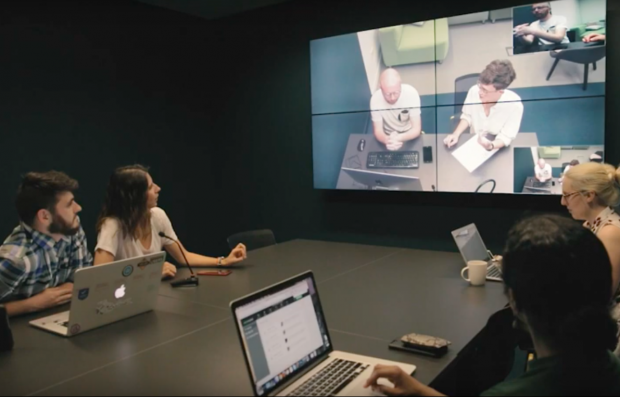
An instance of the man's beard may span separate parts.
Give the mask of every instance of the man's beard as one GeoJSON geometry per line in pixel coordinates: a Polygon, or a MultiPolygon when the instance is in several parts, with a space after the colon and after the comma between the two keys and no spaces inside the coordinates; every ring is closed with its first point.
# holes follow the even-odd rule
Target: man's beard
{"type": "Polygon", "coordinates": [[[67,236],[72,236],[78,233],[80,226],[74,227],[63,219],[58,215],[54,213],[52,223],[49,227],[49,232],[52,234],[59,234],[67,236]]]}

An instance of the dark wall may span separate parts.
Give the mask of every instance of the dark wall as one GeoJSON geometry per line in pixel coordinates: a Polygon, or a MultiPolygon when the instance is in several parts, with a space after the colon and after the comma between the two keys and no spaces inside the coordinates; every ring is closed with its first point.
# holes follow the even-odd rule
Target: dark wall
{"type": "MultiPolygon", "coordinates": [[[[487,1],[479,0],[464,2],[425,2],[422,8],[418,2],[390,0],[380,1],[310,1],[300,0],[217,21],[215,25],[216,35],[222,40],[217,51],[237,89],[228,89],[222,113],[215,122],[223,129],[231,126],[236,133],[234,139],[219,134],[218,147],[231,156],[224,160],[227,172],[223,189],[231,193],[231,203],[242,219],[238,226],[245,228],[272,227],[279,238],[314,237],[353,241],[446,249],[454,249],[449,231],[474,221],[492,247],[501,247],[509,227],[528,210],[565,213],[558,197],[517,197],[505,195],[487,196],[435,194],[315,191],[312,185],[311,101],[309,40],[432,18],[506,7],[526,3],[522,1],[487,1]]],[[[613,76],[608,91],[612,92],[620,86],[613,76]]],[[[618,130],[616,120],[608,119],[608,129],[618,130]]],[[[610,48],[617,49],[618,40],[609,39],[610,48]]],[[[617,11],[610,14],[610,27],[617,18],[617,11]]],[[[619,63],[610,56],[609,70],[619,63]]],[[[617,162],[619,153],[611,154],[610,161],[617,162]]],[[[618,140],[614,138],[607,141],[616,148],[618,140]]]]}
{"type": "MultiPolygon", "coordinates": [[[[302,237],[454,250],[449,231],[474,220],[492,247],[502,246],[507,228],[527,210],[562,211],[557,197],[522,198],[505,195],[487,196],[463,195],[317,191],[313,190],[309,40],[418,20],[516,5],[519,1],[476,1],[446,6],[444,2],[426,2],[422,8],[417,2],[392,0],[374,1],[296,1],[213,22],[125,0],[88,1],[7,0],[0,2],[0,146],[3,150],[0,180],[5,189],[0,198],[0,233],[7,234],[16,223],[12,202],[20,174],[30,170],[60,169],[80,180],[82,186],[78,197],[84,206],[83,222],[93,249],[95,244],[94,228],[108,176],[115,167],[138,161],[152,166],[153,178],[164,188],[159,204],[168,212],[181,239],[189,248],[216,256],[224,251],[226,235],[242,229],[272,227],[280,241],[302,237]]],[[[607,118],[607,141],[610,148],[620,148],[616,118],[607,118]]],[[[610,50],[608,70],[617,70],[619,52],[610,50]]],[[[619,99],[610,94],[607,105],[608,114],[619,108],[619,99]]],[[[620,88],[618,77],[608,75],[610,93],[620,88]]],[[[608,152],[610,162],[620,163],[620,149],[608,152]]],[[[619,26],[618,10],[610,12],[610,26],[619,26]]],[[[609,40],[609,48],[617,48],[619,28],[609,40]]]]}
{"type": "Polygon", "coordinates": [[[127,1],[16,1],[0,1],[0,146],[3,152],[0,173],[3,193],[0,197],[0,235],[6,236],[18,222],[12,203],[20,175],[29,171],[62,170],[78,180],[82,186],[76,196],[83,207],[82,220],[92,250],[96,244],[95,221],[101,206],[108,178],[115,167],[139,162],[151,166],[154,179],[163,189],[159,203],[169,214],[180,238],[192,249],[211,252],[222,246],[223,237],[215,229],[219,220],[210,224],[211,214],[216,213],[220,199],[217,194],[219,175],[217,171],[211,126],[213,94],[208,88],[211,77],[212,55],[209,50],[209,35],[203,20],[127,1]]]}

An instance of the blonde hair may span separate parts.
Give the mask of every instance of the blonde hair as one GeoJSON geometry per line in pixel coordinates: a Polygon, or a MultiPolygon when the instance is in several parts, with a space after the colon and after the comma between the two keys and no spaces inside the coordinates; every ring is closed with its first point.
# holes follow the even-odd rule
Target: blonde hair
{"type": "Polygon", "coordinates": [[[594,192],[604,206],[616,207],[620,205],[620,169],[608,164],[601,164],[591,162],[578,165],[570,168],[564,177],[570,180],[575,190],[581,192],[594,192]]]}

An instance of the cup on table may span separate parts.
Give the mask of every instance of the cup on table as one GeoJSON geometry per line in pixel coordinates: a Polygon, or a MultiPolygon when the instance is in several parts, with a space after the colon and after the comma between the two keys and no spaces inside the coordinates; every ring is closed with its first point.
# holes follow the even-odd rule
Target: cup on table
{"type": "Polygon", "coordinates": [[[399,121],[403,122],[404,123],[409,122],[410,118],[410,114],[409,110],[403,110],[399,115],[398,117],[399,121]]]}
{"type": "Polygon", "coordinates": [[[463,269],[461,273],[462,278],[473,286],[484,286],[486,283],[488,265],[486,261],[475,260],[468,262],[468,266],[463,269]],[[468,272],[468,278],[464,277],[466,272],[468,272]]]}

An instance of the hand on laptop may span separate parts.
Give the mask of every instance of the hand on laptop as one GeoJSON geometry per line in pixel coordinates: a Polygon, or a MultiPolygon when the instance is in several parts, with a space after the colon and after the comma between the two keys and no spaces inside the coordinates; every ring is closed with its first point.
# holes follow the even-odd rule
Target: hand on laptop
{"type": "Polygon", "coordinates": [[[71,302],[73,291],[73,283],[67,283],[55,288],[49,288],[37,295],[33,297],[31,301],[34,309],[34,311],[41,311],[63,305],[71,302]]]}
{"type": "Polygon", "coordinates": [[[429,387],[425,386],[398,367],[394,366],[389,366],[377,365],[373,373],[364,386],[366,388],[372,388],[373,391],[382,393],[388,396],[441,396],[441,394],[429,387]],[[387,386],[378,382],[384,379],[395,385],[393,387],[387,386]]]}
{"type": "Polygon", "coordinates": [[[245,245],[241,244],[240,244],[234,249],[233,249],[229,256],[223,260],[222,264],[226,266],[235,264],[241,262],[246,259],[247,259],[247,249],[245,245]]]}
{"type": "Polygon", "coordinates": [[[177,268],[169,262],[165,262],[162,275],[163,273],[162,279],[171,279],[175,277],[177,273],[177,268]]]}

